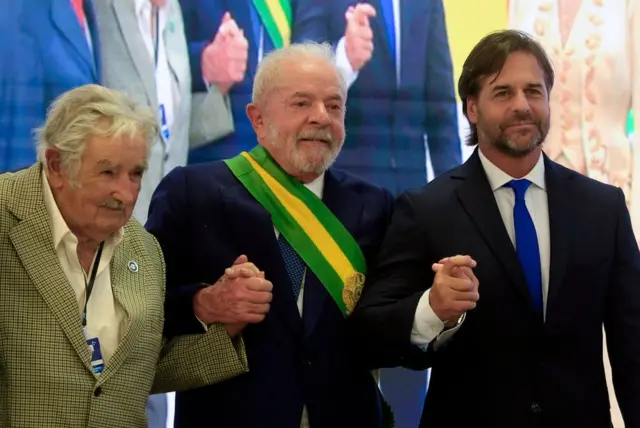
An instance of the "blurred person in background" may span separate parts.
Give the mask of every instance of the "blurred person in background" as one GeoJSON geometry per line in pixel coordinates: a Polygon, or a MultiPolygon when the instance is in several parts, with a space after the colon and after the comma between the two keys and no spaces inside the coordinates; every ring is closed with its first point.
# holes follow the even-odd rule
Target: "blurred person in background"
{"type": "MultiPolygon", "coordinates": [[[[103,85],[125,92],[136,102],[150,106],[156,113],[161,130],[151,152],[133,216],[143,225],[146,221],[148,209],[153,192],[163,176],[176,166],[186,165],[189,147],[190,134],[200,139],[205,134],[207,142],[232,132],[233,125],[230,113],[222,96],[216,87],[211,87],[200,104],[192,106],[190,65],[181,11],[177,0],[103,0],[94,5],[102,43],[103,85]]],[[[167,420],[167,399],[164,395],[151,397],[148,409],[150,428],[164,427],[167,420]]]]}
{"type": "Polygon", "coordinates": [[[7,49],[11,50],[11,55],[7,55],[3,61],[10,61],[9,66],[0,70],[0,80],[5,88],[0,94],[0,172],[17,170],[31,165],[36,159],[36,149],[33,143],[33,131],[44,122],[47,110],[54,99],[69,89],[91,83],[101,83],[101,61],[100,40],[94,10],[93,0],[28,0],[30,1],[8,2],[8,10],[3,6],[3,16],[12,21],[8,31],[6,26],[2,31],[8,33],[2,40],[0,53],[7,49]]]}
{"type": "MultiPolygon", "coordinates": [[[[28,168],[0,176],[0,332],[1,337],[0,370],[0,427],[98,426],[147,428],[145,405],[151,391],[162,392],[197,387],[225,380],[248,370],[242,337],[219,324],[210,325],[207,331],[166,341],[163,336],[166,271],[162,250],[155,239],[131,216],[148,160],[149,151],[159,129],[153,111],[136,104],[122,94],[97,85],[87,85],[69,91],[55,101],[38,136],[38,161],[28,168]]],[[[219,281],[237,289],[257,283],[264,289],[265,299],[270,299],[270,283],[259,277],[260,273],[241,256],[219,281]]]]}
{"type": "Polygon", "coordinates": [[[297,0],[180,0],[183,12],[186,35],[190,50],[193,91],[196,101],[213,86],[228,98],[234,121],[234,133],[222,139],[195,142],[189,157],[189,164],[226,159],[252,148],[255,140],[253,129],[245,113],[246,106],[251,100],[252,84],[257,66],[265,55],[274,49],[288,45],[292,42],[308,39],[317,40],[322,32],[315,17],[321,13],[323,2],[309,2],[297,0]]]}

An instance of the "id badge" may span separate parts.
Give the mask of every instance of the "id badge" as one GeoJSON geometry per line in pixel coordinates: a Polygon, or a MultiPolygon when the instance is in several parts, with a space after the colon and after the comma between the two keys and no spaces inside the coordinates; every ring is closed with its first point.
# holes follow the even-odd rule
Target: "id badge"
{"type": "Polygon", "coordinates": [[[104,363],[103,358],[101,353],[101,349],[98,337],[87,339],[88,348],[91,353],[91,368],[94,373],[99,374],[103,372],[104,368],[104,363]]]}

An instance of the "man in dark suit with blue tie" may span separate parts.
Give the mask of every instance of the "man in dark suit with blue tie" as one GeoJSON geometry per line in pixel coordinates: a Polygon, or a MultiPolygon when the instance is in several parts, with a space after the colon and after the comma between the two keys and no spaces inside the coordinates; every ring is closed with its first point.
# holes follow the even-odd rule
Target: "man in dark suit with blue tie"
{"type": "MultiPolygon", "coordinates": [[[[212,323],[223,323],[232,334],[242,331],[250,373],[214,386],[176,394],[176,428],[200,427],[204,421],[219,428],[306,427],[321,428],[382,427],[383,402],[371,369],[375,367],[374,355],[353,348],[348,328],[348,317],[358,299],[368,269],[379,248],[391,215],[392,194],[330,166],[343,145],[346,84],[335,66],[333,50],[329,44],[304,43],[268,53],[258,69],[247,114],[257,135],[259,146],[225,161],[199,164],[174,169],[158,187],[151,204],[147,228],[159,240],[167,263],[166,335],[196,334],[212,323]],[[238,318],[227,298],[238,293],[231,280],[211,285],[235,259],[244,254],[273,285],[273,298],[267,318],[238,318]],[[216,311],[200,311],[199,301],[209,301],[216,311]]],[[[251,302],[259,310],[270,302],[251,302]]]]}
{"type": "Polygon", "coordinates": [[[479,42],[466,60],[458,87],[465,114],[471,125],[470,144],[479,146],[465,164],[443,175],[421,189],[407,192],[399,199],[373,275],[352,318],[358,341],[404,353],[420,348],[425,352],[402,359],[405,366],[433,368],[420,427],[555,427],[607,428],[611,426],[610,406],[603,364],[603,324],[605,329],[616,395],[627,427],[640,426],[640,288],[640,257],[622,190],[585,177],[552,161],[540,150],[549,129],[549,94],[555,81],[552,66],[542,47],[525,33],[508,30],[491,34],[479,42]],[[451,273],[460,279],[454,284],[442,284],[442,273],[451,273]],[[453,267],[451,263],[465,259],[468,266],[453,267]],[[469,254],[449,259],[447,254],[469,254]]]}
{"type": "Polygon", "coordinates": [[[9,10],[15,12],[11,18],[17,24],[7,37],[2,39],[2,44],[12,52],[9,60],[13,63],[3,67],[0,79],[7,89],[0,92],[0,172],[11,171],[33,164],[36,158],[33,130],[44,122],[46,111],[53,100],[63,93],[73,88],[87,84],[100,82],[100,43],[97,25],[91,0],[34,0],[17,2],[20,6],[13,5],[9,10]]]}
{"type": "Polygon", "coordinates": [[[313,17],[320,14],[321,4],[311,2],[300,6],[298,0],[283,0],[268,2],[261,0],[180,0],[184,18],[185,30],[190,52],[193,90],[195,94],[206,93],[208,85],[216,85],[222,93],[228,96],[234,121],[235,131],[227,137],[214,141],[204,141],[193,144],[188,163],[196,163],[226,159],[252,147],[254,136],[252,127],[244,112],[246,106],[250,101],[253,81],[257,67],[264,56],[274,49],[296,41],[307,39],[318,40],[319,22],[313,17]]]}

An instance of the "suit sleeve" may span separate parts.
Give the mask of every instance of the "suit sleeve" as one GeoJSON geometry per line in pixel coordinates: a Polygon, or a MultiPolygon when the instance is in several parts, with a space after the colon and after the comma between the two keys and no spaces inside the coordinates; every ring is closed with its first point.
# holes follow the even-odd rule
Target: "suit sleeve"
{"type": "Polygon", "coordinates": [[[434,173],[437,176],[461,164],[462,160],[457,114],[457,104],[455,96],[452,59],[450,52],[443,5],[442,0],[431,1],[432,9],[429,24],[429,41],[426,55],[427,59],[425,81],[425,110],[424,127],[428,140],[429,153],[434,173]]]}
{"type": "Polygon", "coordinates": [[[169,338],[180,335],[204,333],[204,329],[196,317],[193,308],[193,298],[196,292],[207,285],[200,283],[184,283],[184,278],[189,271],[190,267],[188,238],[185,230],[189,220],[187,216],[189,206],[186,196],[189,192],[184,168],[178,167],[171,171],[161,182],[154,193],[150,205],[146,228],[158,241],[163,253],[167,268],[167,288],[165,302],[165,318],[164,335],[169,338]]]}
{"type": "MultiPolygon", "coordinates": [[[[178,336],[165,343],[158,362],[152,393],[159,393],[192,389],[224,381],[248,371],[248,365],[244,343],[242,338],[231,339],[221,325],[214,325],[204,334],[178,336]]],[[[159,262],[162,267],[162,277],[166,279],[166,270],[161,249],[156,240],[159,262]]]]}
{"type": "Polygon", "coordinates": [[[370,355],[368,362],[372,367],[389,367],[402,366],[413,369],[421,370],[429,366],[429,352],[425,352],[410,343],[414,317],[420,299],[433,278],[426,255],[426,233],[421,226],[421,219],[410,194],[405,193],[396,202],[391,222],[383,242],[374,267],[366,284],[360,301],[351,317],[354,339],[362,349],[362,352],[370,355]]]}
{"type": "Polygon", "coordinates": [[[616,395],[626,426],[640,426],[640,409],[637,405],[640,400],[640,254],[633,231],[623,192],[619,190],[617,205],[617,235],[612,276],[605,317],[605,324],[607,344],[612,371],[613,382],[616,395]]]}

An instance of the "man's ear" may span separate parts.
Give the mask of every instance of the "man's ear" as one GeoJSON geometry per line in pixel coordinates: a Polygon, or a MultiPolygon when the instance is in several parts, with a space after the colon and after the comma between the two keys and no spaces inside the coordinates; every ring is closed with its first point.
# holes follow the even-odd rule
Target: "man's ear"
{"type": "Polygon", "coordinates": [[[468,97],[466,103],[466,114],[468,121],[472,124],[477,124],[478,112],[477,98],[475,97],[468,97]]]}
{"type": "Polygon", "coordinates": [[[50,184],[53,188],[57,188],[61,187],[65,180],[66,174],[63,167],[61,157],[59,152],[57,148],[52,147],[48,147],[45,152],[46,166],[46,173],[50,184]]]}

